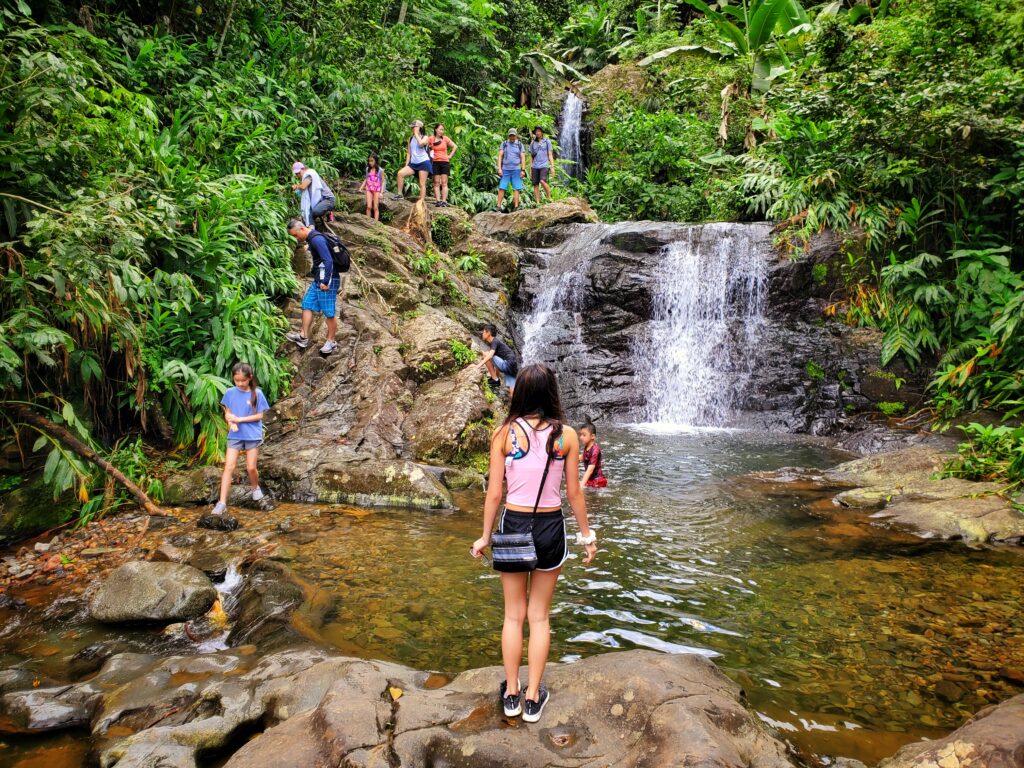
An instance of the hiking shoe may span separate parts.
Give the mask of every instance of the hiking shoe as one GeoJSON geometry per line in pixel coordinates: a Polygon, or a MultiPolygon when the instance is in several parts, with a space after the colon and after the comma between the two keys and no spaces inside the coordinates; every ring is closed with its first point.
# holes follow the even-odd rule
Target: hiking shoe
{"type": "Polygon", "coordinates": [[[389,195],[389,199],[394,200],[403,200],[405,195],[401,195],[396,193],[392,193],[389,195]]]}
{"type": "Polygon", "coordinates": [[[522,691],[512,694],[507,694],[507,681],[502,681],[500,685],[500,696],[503,708],[504,715],[507,717],[514,717],[522,714],[522,691]]]}
{"type": "Polygon", "coordinates": [[[212,515],[224,515],[227,511],[227,506],[225,502],[218,501],[214,507],[212,511],[212,515]]]}
{"type": "Polygon", "coordinates": [[[534,701],[529,699],[525,699],[524,710],[522,717],[524,722],[534,723],[539,720],[544,709],[550,698],[548,690],[542,685],[539,690],[538,700],[534,701]]]}
{"type": "Polygon", "coordinates": [[[500,391],[501,386],[501,382],[497,379],[492,379],[488,378],[488,385],[492,392],[497,393],[500,391]]]}
{"type": "Polygon", "coordinates": [[[321,354],[326,355],[331,354],[337,350],[338,346],[337,342],[328,340],[319,350],[321,354]]]}
{"type": "Polygon", "coordinates": [[[252,491],[251,497],[253,501],[258,502],[265,498],[265,494],[260,487],[255,487],[252,491]]]}
{"type": "Polygon", "coordinates": [[[295,331],[286,333],[286,339],[295,343],[299,348],[306,349],[309,345],[309,339],[301,335],[301,333],[295,331]]]}

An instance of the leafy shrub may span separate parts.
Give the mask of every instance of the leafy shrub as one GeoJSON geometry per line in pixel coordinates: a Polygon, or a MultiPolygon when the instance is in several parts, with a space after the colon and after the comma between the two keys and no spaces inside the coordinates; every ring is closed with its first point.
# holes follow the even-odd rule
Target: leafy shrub
{"type": "Polygon", "coordinates": [[[445,216],[435,216],[431,222],[431,237],[435,245],[443,252],[448,252],[454,244],[454,237],[452,229],[454,223],[452,218],[445,216]]]}
{"type": "Polygon", "coordinates": [[[468,346],[462,342],[456,339],[450,339],[450,348],[452,356],[460,367],[467,365],[473,362],[477,359],[476,353],[468,346]]]}
{"type": "Polygon", "coordinates": [[[462,272],[480,273],[485,271],[487,266],[483,256],[475,250],[470,249],[457,259],[456,265],[462,272]]]}
{"type": "Polygon", "coordinates": [[[945,469],[947,475],[973,480],[994,480],[1006,482],[1015,487],[1024,482],[1024,427],[1013,427],[1006,425],[984,425],[974,422],[960,428],[967,439],[958,448],[959,457],[948,464],[945,469]]]}
{"type": "Polygon", "coordinates": [[[876,404],[877,409],[886,416],[891,417],[895,416],[903,412],[906,407],[905,403],[899,402],[895,402],[883,401],[876,404]]]}

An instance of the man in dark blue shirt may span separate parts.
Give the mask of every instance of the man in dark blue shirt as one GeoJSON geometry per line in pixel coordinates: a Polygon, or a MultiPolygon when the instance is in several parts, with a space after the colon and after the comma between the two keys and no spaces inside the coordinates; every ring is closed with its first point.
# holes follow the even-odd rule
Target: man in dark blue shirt
{"type": "Polygon", "coordinates": [[[337,329],[336,304],[339,292],[343,292],[345,274],[336,271],[326,236],[297,219],[291,219],[288,225],[288,232],[300,242],[306,242],[312,258],[311,281],[302,303],[302,332],[289,332],[285,337],[303,349],[309,346],[309,335],[314,312],[322,314],[326,318],[327,338],[325,343],[320,349],[321,354],[328,355],[337,350],[336,333],[337,329]]]}

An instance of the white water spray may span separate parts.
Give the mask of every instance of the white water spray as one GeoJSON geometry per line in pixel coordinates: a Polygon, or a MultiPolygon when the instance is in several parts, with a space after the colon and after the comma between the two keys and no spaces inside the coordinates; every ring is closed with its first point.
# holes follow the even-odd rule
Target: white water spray
{"type": "Polygon", "coordinates": [[[559,117],[557,137],[559,148],[559,159],[566,162],[561,167],[570,176],[574,178],[583,178],[585,171],[582,154],[581,137],[582,120],[585,106],[585,102],[575,93],[570,90],[567,94],[559,117]]]}

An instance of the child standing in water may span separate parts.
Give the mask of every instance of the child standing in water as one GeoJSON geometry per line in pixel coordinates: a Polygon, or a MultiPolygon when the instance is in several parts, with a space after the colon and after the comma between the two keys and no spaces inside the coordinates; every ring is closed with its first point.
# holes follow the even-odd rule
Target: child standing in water
{"type": "Polygon", "coordinates": [[[259,449],[263,438],[263,417],[269,405],[262,391],[258,388],[253,369],[248,363],[239,362],[232,369],[233,387],[226,391],[221,401],[229,428],[228,441],[224,471],[222,475],[219,500],[213,510],[213,514],[221,515],[227,511],[227,501],[237,460],[240,452],[246,452],[246,466],[251,488],[252,499],[257,502],[265,497],[260,487],[257,465],[259,449]]]}
{"type": "Polygon", "coordinates": [[[365,191],[366,197],[366,215],[379,221],[379,205],[380,197],[383,191],[383,178],[377,153],[371,153],[368,157],[364,182],[360,187],[358,191],[365,191]]]}
{"type": "Polygon", "coordinates": [[[607,487],[607,480],[602,470],[602,458],[600,446],[596,442],[596,429],[592,423],[588,422],[581,427],[579,435],[584,447],[582,458],[584,473],[581,482],[587,487],[601,488],[607,487]]]}

